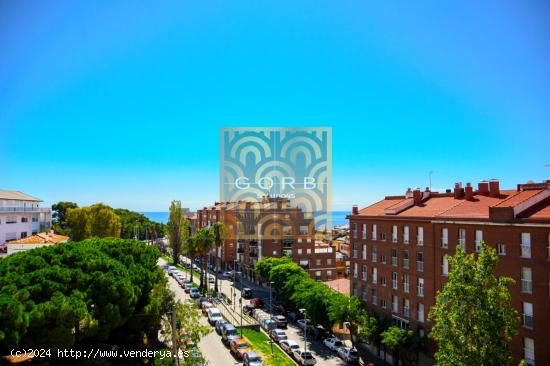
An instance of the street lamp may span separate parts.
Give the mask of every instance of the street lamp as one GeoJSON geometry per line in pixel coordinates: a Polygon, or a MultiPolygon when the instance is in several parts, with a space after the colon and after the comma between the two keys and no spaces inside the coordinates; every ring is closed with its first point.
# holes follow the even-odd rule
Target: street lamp
{"type": "Polygon", "coordinates": [[[304,317],[304,352],[308,351],[307,350],[307,312],[305,308],[300,308],[299,311],[304,317]]]}
{"type": "Polygon", "coordinates": [[[272,301],[272,286],[274,283],[275,282],[271,281],[269,283],[270,293],[269,291],[270,307],[270,312],[271,318],[273,318],[272,301]]]}

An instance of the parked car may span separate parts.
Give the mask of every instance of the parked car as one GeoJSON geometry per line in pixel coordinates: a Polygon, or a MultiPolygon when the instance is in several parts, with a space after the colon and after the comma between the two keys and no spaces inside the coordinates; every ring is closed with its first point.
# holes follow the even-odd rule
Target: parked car
{"type": "Polygon", "coordinates": [[[236,339],[230,342],[230,350],[238,359],[242,359],[245,353],[252,351],[252,350],[249,345],[245,340],[241,339],[236,339]]]}
{"type": "Polygon", "coordinates": [[[275,327],[277,327],[275,322],[268,318],[266,320],[265,318],[261,324],[262,328],[267,332],[277,328],[275,327]]]}
{"type": "Polygon", "coordinates": [[[263,366],[263,363],[260,357],[256,352],[252,351],[251,352],[245,353],[243,357],[243,365],[246,366],[263,366]]]}
{"type": "Polygon", "coordinates": [[[207,311],[208,321],[210,325],[215,325],[218,320],[222,320],[224,318],[223,317],[219,309],[214,307],[210,307],[207,311]]]}
{"type": "Polygon", "coordinates": [[[192,299],[196,299],[200,298],[201,295],[200,294],[199,289],[195,288],[192,288],[190,291],[190,296],[192,299]]]}
{"type": "Polygon", "coordinates": [[[287,340],[288,338],[286,334],[283,330],[277,329],[272,329],[269,333],[270,337],[276,342],[279,343],[280,341],[287,340]]]}
{"type": "Polygon", "coordinates": [[[339,348],[344,346],[344,345],[341,340],[335,337],[332,337],[325,339],[323,342],[326,347],[333,351],[335,351],[339,348]]]}
{"type": "Polygon", "coordinates": [[[243,312],[248,315],[251,316],[253,315],[254,307],[253,307],[250,305],[245,305],[243,308],[243,312]]]}
{"type": "Polygon", "coordinates": [[[291,354],[296,350],[300,348],[298,344],[295,341],[286,339],[288,340],[282,340],[279,344],[281,348],[282,349],[289,354],[291,354]]]}
{"type": "Polygon", "coordinates": [[[242,289],[242,293],[241,293],[243,298],[248,299],[252,297],[252,289],[247,287],[246,287],[242,289]]]}
{"type": "Polygon", "coordinates": [[[263,300],[260,298],[254,298],[250,300],[250,304],[256,308],[260,308],[263,307],[263,300]]]}
{"type": "Polygon", "coordinates": [[[321,340],[323,340],[327,338],[331,338],[332,336],[331,332],[330,331],[325,329],[323,326],[319,325],[313,329],[313,333],[316,339],[321,340]]]}
{"type": "Polygon", "coordinates": [[[343,359],[345,361],[349,363],[354,363],[358,362],[358,354],[356,349],[355,348],[347,347],[340,347],[337,351],[339,357],[343,359]]]}
{"type": "Polygon", "coordinates": [[[200,309],[201,307],[201,312],[204,314],[206,314],[208,309],[214,306],[213,305],[213,304],[207,301],[200,301],[200,299],[199,298],[200,309]]]}
{"type": "Polygon", "coordinates": [[[309,319],[301,319],[297,321],[297,326],[303,330],[307,329],[305,328],[311,325],[311,323],[309,319]]]}
{"type": "Polygon", "coordinates": [[[314,365],[316,364],[316,360],[311,353],[312,352],[301,350],[303,349],[299,349],[294,351],[293,356],[296,361],[299,365],[305,366],[314,365]]]}
{"type": "Polygon", "coordinates": [[[228,324],[223,328],[222,333],[222,342],[227,346],[230,342],[235,340],[241,338],[241,337],[237,331],[237,328],[230,324],[228,324]]]}
{"type": "Polygon", "coordinates": [[[190,284],[191,285],[187,285],[184,290],[186,294],[187,293],[190,293],[191,289],[194,289],[195,288],[194,285],[190,284]]]}
{"type": "Polygon", "coordinates": [[[272,317],[272,320],[275,321],[278,328],[287,328],[287,318],[282,315],[276,315],[272,317]]]}
{"type": "Polygon", "coordinates": [[[217,320],[215,324],[215,330],[217,334],[222,335],[222,331],[224,327],[228,324],[229,324],[227,321],[222,318],[222,319],[217,320]]]}
{"type": "Polygon", "coordinates": [[[223,272],[222,277],[227,278],[233,277],[233,272],[231,271],[225,271],[227,272],[223,272]]]}

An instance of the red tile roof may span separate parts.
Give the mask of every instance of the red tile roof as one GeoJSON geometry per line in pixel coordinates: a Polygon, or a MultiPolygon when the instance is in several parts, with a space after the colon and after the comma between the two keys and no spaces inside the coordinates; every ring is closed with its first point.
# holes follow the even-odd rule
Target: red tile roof
{"type": "Polygon", "coordinates": [[[8,244],[56,244],[66,242],[69,240],[69,237],[60,235],[53,233],[43,232],[22,239],[9,242],[8,244]]]}
{"type": "Polygon", "coordinates": [[[413,218],[456,219],[473,219],[488,220],[491,207],[505,208],[509,207],[514,208],[532,205],[537,207],[538,211],[534,210],[530,211],[527,216],[522,214],[521,219],[550,219],[550,203],[547,197],[550,189],[550,184],[536,186],[527,184],[524,189],[514,190],[500,190],[500,197],[491,197],[475,193],[472,200],[468,200],[463,197],[455,199],[453,193],[432,193],[429,197],[414,205],[406,208],[406,204],[412,199],[405,196],[390,196],[359,211],[358,216],[376,217],[413,218]]]}

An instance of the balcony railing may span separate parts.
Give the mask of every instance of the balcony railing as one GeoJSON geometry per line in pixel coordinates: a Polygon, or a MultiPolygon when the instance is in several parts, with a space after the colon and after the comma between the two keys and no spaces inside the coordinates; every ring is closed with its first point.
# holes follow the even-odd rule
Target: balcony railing
{"type": "Polygon", "coordinates": [[[523,314],[523,327],[531,329],[533,329],[533,315],[531,314],[523,314]]]}
{"type": "Polygon", "coordinates": [[[41,209],[38,207],[23,207],[11,206],[8,206],[4,207],[0,207],[0,212],[41,212],[41,209]]]}
{"type": "Polygon", "coordinates": [[[397,257],[392,257],[392,266],[397,266],[397,257]]]}
{"type": "Polygon", "coordinates": [[[531,280],[521,279],[521,291],[524,293],[532,293],[532,282],[531,280]]]}
{"type": "Polygon", "coordinates": [[[416,264],[417,271],[423,272],[424,268],[424,262],[422,261],[417,261],[416,264]]]}

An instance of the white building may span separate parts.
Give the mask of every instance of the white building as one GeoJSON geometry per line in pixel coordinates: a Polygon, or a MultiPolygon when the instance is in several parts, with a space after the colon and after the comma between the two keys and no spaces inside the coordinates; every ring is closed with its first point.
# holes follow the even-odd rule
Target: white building
{"type": "Polygon", "coordinates": [[[46,231],[50,229],[51,225],[51,208],[41,208],[40,205],[41,200],[18,191],[0,190],[0,252],[6,252],[6,242],[20,239],[37,234],[42,231],[46,231]]]}

